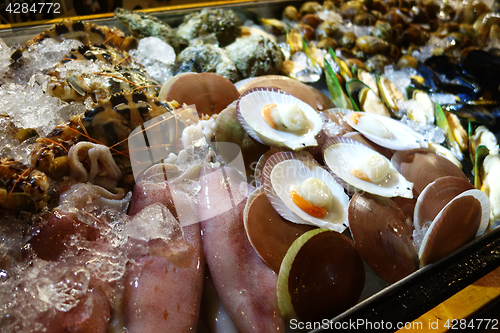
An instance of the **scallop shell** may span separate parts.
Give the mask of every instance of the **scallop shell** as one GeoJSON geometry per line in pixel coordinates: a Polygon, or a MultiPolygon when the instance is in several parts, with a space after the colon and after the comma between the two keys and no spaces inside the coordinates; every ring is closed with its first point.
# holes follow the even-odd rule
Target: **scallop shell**
{"type": "Polygon", "coordinates": [[[163,91],[162,96],[168,101],[176,100],[180,104],[184,103],[188,105],[195,104],[199,113],[208,115],[217,114],[225,108],[240,96],[239,92],[231,81],[215,73],[187,73],[184,75],[176,77],[175,81],[168,88],[168,92],[163,91]]]}
{"type": "Polygon", "coordinates": [[[453,163],[444,157],[437,154],[432,150],[428,148],[420,148],[407,151],[397,151],[393,156],[391,160],[401,174],[409,181],[414,183],[413,191],[416,198],[428,184],[442,177],[448,176],[452,176],[468,180],[465,174],[453,163]]]}
{"type": "Polygon", "coordinates": [[[278,273],[283,259],[292,243],[300,236],[307,231],[311,230],[316,227],[306,225],[293,223],[285,220],[273,209],[262,187],[255,190],[248,198],[244,211],[244,223],[249,241],[263,261],[276,273],[278,273]]]}
{"type": "Polygon", "coordinates": [[[309,104],[314,110],[326,110],[334,107],[334,105],[330,98],[317,89],[290,77],[277,75],[268,75],[247,79],[236,85],[240,93],[243,93],[251,88],[262,87],[268,87],[277,88],[282,90],[309,104]]]}
{"type": "Polygon", "coordinates": [[[369,140],[359,132],[350,132],[343,135],[344,137],[353,139],[363,144],[376,151],[384,156],[389,159],[391,159],[394,153],[394,151],[384,147],[380,146],[377,144],[369,140]]]}
{"type": "Polygon", "coordinates": [[[237,107],[238,119],[243,127],[251,137],[260,142],[270,146],[283,147],[287,147],[294,150],[317,145],[315,137],[322,128],[323,123],[318,113],[312,107],[295,97],[276,88],[259,87],[251,89],[242,94],[237,102],[237,107]],[[264,121],[260,113],[264,106],[272,103],[281,104],[295,104],[305,113],[307,118],[310,122],[309,131],[302,135],[298,135],[274,129],[264,121]]]}
{"type": "Polygon", "coordinates": [[[419,255],[421,266],[438,261],[471,241],[478,235],[483,233],[489,223],[490,206],[488,198],[485,193],[477,189],[473,189],[461,193],[450,202],[441,210],[432,223],[424,237],[419,251],[419,255]]]}
{"type": "Polygon", "coordinates": [[[332,318],[355,305],[359,299],[365,283],[365,272],[362,260],[352,241],[347,237],[337,232],[324,229],[315,229],[305,233],[294,242],[288,251],[280,268],[277,290],[278,304],[285,320],[297,318],[305,322],[321,321],[325,318],[332,318]]]}
{"type": "Polygon", "coordinates": [[[434,220],[437,215],[450,201],[458,195],[468,190],[474,189],[474,186],[466,180],[459,178],[450,176],[446,176],[438,179],[428,184],[420,194],[416,202],[413,220],[414,226],[417,231],[421,230],[425,222],[434,220]]]}
{"type": "Polygon", "coordinates": [[[221,111],[218,115],[213,128],[216,144],[217,154],[221,155],[224,161],[228,162],[233,161],[237,154],[241,153],[243,157],[246,172],[247,176],[252,176],[254,172],[252,168],[253,164],[257,162],[263,153],[264,154],[268,149],[268,147],[252,139],[241,126],[236,115],[236,102],[230,104],[227,108],[221,111]],[[241,149],[232,149],[233,145],[228,145],[228,143],[233,143],[241,149]]]}
{"type": "MultiPolygon", "coordinates": [[[[255,183],[255,187],[258,188],[262,186],[262,172],[265,165],[268,159],[274,154],[279,152],[286,151],[286,149],[282,148],[273,147],[268,150],[268,151],[261,155],[259,159],[255,165],[254,176],[255,183]]],[[[303,153],[305,152],[300,152],[303,153]]]]}
{"type": "Polygon", "coordinates": [[[349,202],[349,197],[345,194],[344,190],[335,180],[330,173],[323,168],[314,160],[304,154],[293,152],[279,152],[271,156],[266,163],[262,173],[262,183],[266,194],[275,210],[284,218],[288,220],[296,223],[313,225],[341,232],[345,230],[348,226],[347,209],[349,202]],[[323,181],[329,188],[334,199],[334,205],[337,209],[333,212],[329,211],[325,218],[321,219],[312,216],[300,209],[292,200],[289,194],[293,186],[297,186],[310,177],[314,177],[323,181]]]}
{"type": "Polygon", "coordinates": [[[348,124],[356,130],[361,133],[370,140],[379,145],[394,150],[408,150],[418,148],[427,148],[427,141],[422,135],[414,131],[413,129],[399,121],[388,117],[366,112],[356,112],[364,117],[378,121],[391,133],[391,138],[387,139],[368,132],[352,121],[351,118],[352,113],[346,115],[345,117],[348,124]]]}
{"type": "Polygon", "coordinates": [[[412,240],[412,228],[406,223],[407,217],[395,202],[390,199],[366,193],[359,192],[354,194],[349,205],[349,223],[351,232],[357,248],[363,258],[377,274],[390,283],[394,283],[412,273],[419,268],[417,253],[414,248],[412,240]]]}
{"type": "Polygon", "coordinates": [[[394,197],[399,196],[407,198],[413,198],[412,190],[413,184],[407,180],[401,175],[387,158],[375,151],[357,141],[343,137],[336,137],[331,139],[325,144],[323,152],[325,164],[336,178],[349,192],[353,193],[359,190],[385,197],[394,197]],[[378,154],[389,163],[389,172],[387,177],[380,183],[376,184],[364,181],[351,174],[351,170],[357,168],[356,161],[366,154],[378,154]]]}

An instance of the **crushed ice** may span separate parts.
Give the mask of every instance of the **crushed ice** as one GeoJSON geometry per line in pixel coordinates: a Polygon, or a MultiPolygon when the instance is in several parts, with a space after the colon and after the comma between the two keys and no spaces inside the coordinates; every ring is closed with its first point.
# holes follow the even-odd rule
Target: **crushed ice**
{"type": "Polygon", "coordinates": [[[47,38],[31,46],[28,51],[24,51],[22,56],[14,67],[9,69],[6,73],[4,80],[8,82],[23,83],[27,83],[35,73],[41,73],[53,67],[70,51],[82,45],[80,41],[69,39],[59,42],[51,38],[47,38]]]}
{"type": "Polygon", "coordinates": [[[162,83],[163,83],[173,76],[172,67],[176,57],[174,49],[168,44],[162,40],[156,37],[147,37],[139,40],[139,45],[137,49],[129,51],[130,56],[138,63],[145,67],[146,72],[154,79],[162,83]]]}
{"type": "Polygon", "coordinates": [[[167,243],[171,241],[176,242],[183,238],[183,232],[179,223],[168,209],[164,205],[158,204],[152,204],[134,216],[131,221],[125,225],[123,231],[126,236],[136,239],[147,241],[154,239],[161,238],[167,243]]]}
{"type": "Polygon", "coordinates": [[[420,230],[414,229],[413,234],[413,245],[417,252],[418,254],[420,249],[420,248],[426,234],[430,227],[432,223],[432,221],[427,221],[422,225],[420,230]]]}

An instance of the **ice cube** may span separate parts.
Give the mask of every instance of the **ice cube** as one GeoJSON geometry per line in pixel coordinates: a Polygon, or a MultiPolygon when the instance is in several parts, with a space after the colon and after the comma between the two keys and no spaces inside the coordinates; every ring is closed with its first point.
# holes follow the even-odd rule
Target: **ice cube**
{"type": "Polygon", "coordinates": [[[93,253],[93,257],[86,261],[85,266],[88,270],[90,272],[91,276],[103,281],[111,282],[120,280],[125,274],[126,270],[126,258],[119,253],[113,253],[102,251],[97,251],[93,253]]]}
{"type": "Polygon", "coordinates": [[[432,223],[432,221],[427,221],[427,222],[423,224],[419,230],[415,229],[413,232],[413,244],[418,254],[420,247],[427,232],[429,228],[432,223]]]}
{"type": "MultiPolygon", "coordinates": [[[[158,57],[154,53],[149,55],[143,46],[143,49],[130,50],[129,53],[130,57],[136,62],[142,65],[151,78],[155,79],[161,83],[165,82],[173,76],[172,66],[175,59],[175,53],[173,54],[174,60],[168,59],[172,55],[166,54],[162,59],[157,59],[158,57]],[[170,61],[166,63],[162,61],[170,61]]],[[[142,38],[139,44],[140,47],[142,39],[154,38],[158,39],[162,43],[164,43],[167,47],[172,48],[171,46],[167,44],[163,41],[155,37],[142,38]]]]}
{"type": "Polygon", "coordinates": [[[353,25],[353,29],[352,30],[356,37],[369,36],[371,35],[373,28],[372,26],[365,26],[353,25]]]}
{"type": "Polygon", "coordinates": [[[89,282],[91,277],[88,271],[79,267],[72,267],[68,269],[61,268],[62,272],[58,272],[56,269],[50,274],[48,274],[40,279],[36,284],[39,298],[43,301],[54,307],[60,311],[67,312],[76,306],[87,292],[89,282]]]}
{"type": "Polygon", "coordinates": [[[441,93],[431,93],[430,96],[433,102],[435,103],[439,103],[440,105],[451,104],[457,103],[456,96],[451,94],[441,93]]]}
{"type": "Polygon", "coordinates": [[[183,231],[179,223],[168,209],[163,205],[157,203],[146,207],[142,211],[137,214],[124,226],[123,231],[124,235],[128,236],[135,239],[147,241],[160,238],[164,240],[167,244],[171,241],[176,242],[183,238],[183,231]]]}
{"type": "Polygon", "coordinates": [[[8,69],[8,67],[12,62],[10,55],[11,57],[11,49],[6,45],[4,41],[0,38],[0,78],[4,76],[8,69]]]}
{"type": "Polygon", "coordinates": [[[80,113],[84,111],[80,106],[76,105],[66,108],[69,104],[62,101],[58,98],[50,96],[42,89],[46,83],[45,75],[41,74],[36,74],[30,79],[29,84],[23,84],[11,83],[5,84],[0,87],[0,107],[4,113],[8,115],[15,126],[19,128],[31,128],[36,129],[41,136],[45,136],[62,120],[67,120],[66,116],[69,114],[80,113]]]}
{"type": "Polygon", "coordinates": [[[140,39],[138,49],[139,52],[146,57],[148,57],[159,61],[165,64],[172,64],[175,60],[176,57],[174,49],[167,43],[160,39],[156,37],[148,37],[140,39]]]}

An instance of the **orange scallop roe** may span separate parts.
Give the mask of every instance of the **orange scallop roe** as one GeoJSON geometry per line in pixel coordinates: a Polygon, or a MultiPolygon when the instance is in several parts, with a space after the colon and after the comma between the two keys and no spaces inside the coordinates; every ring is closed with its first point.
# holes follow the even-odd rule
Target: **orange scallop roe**
{"type": "Polygon", "coordinates": [[[325,217],[327,212],[325,208],[321,207],[319,207],[309,202],[298,194],[297,192],[291,190],[290,195],[291,197],[293,202],[301,209],[305,212],[314,217],[319,218],[323,218],[325,217]]]}
{"type": "Polygon", "coordinates": [[[277,126],[274,121],[272,115],[271,117],[271,112],[273,108],[277,107],[278,106],[274,103],[269,103],[271,104],[268,104],[262,108],[261,115],[265,122],[269,125],[274,129],[277,129],[277,126]]]}
{"type": "Polygon", "coordinates": [[[359,118],[362,116],[359,114],[354,112],[354,113],[351,114],[351,121],[356,125],[358,124],[359,118]]]}
{"type": "Polygon", "coordinates": [[[372,182],[370,178],[362,171],[361,170],[353,169],[352,171],[351,169],[351,174],[360,179],[367,182],[372,182]]]}

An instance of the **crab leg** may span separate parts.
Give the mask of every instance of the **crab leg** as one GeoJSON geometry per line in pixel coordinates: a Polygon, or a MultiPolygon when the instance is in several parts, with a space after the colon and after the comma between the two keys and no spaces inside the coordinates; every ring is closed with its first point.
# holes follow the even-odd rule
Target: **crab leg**
{"type": "MultiPolygon", "coordinates": [[[[189,250],[182,253],[177,253],[167,259],[163,256],[156,254],[163,251],[156,249],[153,253],[142,257],[136,260],[137,264],[130,266],[127,276],[125,295],[125,316],[127,320],[127,328],[129,333],[138,332],[144,333],[151,332],[184,332],[196,330],[198,320],[204,276],[204,260],[199,223],[187,226],[183,226],[184,238],[189,245],[189,250]]],[[[132,203],[129,214],[134,215],[154,202],[163,204],[176,216],[170,191],[167,182],[157,182],[143,181],[135,185],[132,203]]]]}
{"type": "Polygon", "coordinates": [[[203,244],[206,258],[216,289],[225,308],[236,325],[241,332],[257,332],[284,331],[284,323],[277,302],[276,286],[278,277],[258,256],[248,240],[243,222],[243,211],[246,201],[245,193],[248,189],[248,185],[239,178],[234,169],[227,168],[219,169],[212,169],[207,167],[202,171],[199,215],[202,220],[203,244]]]}

